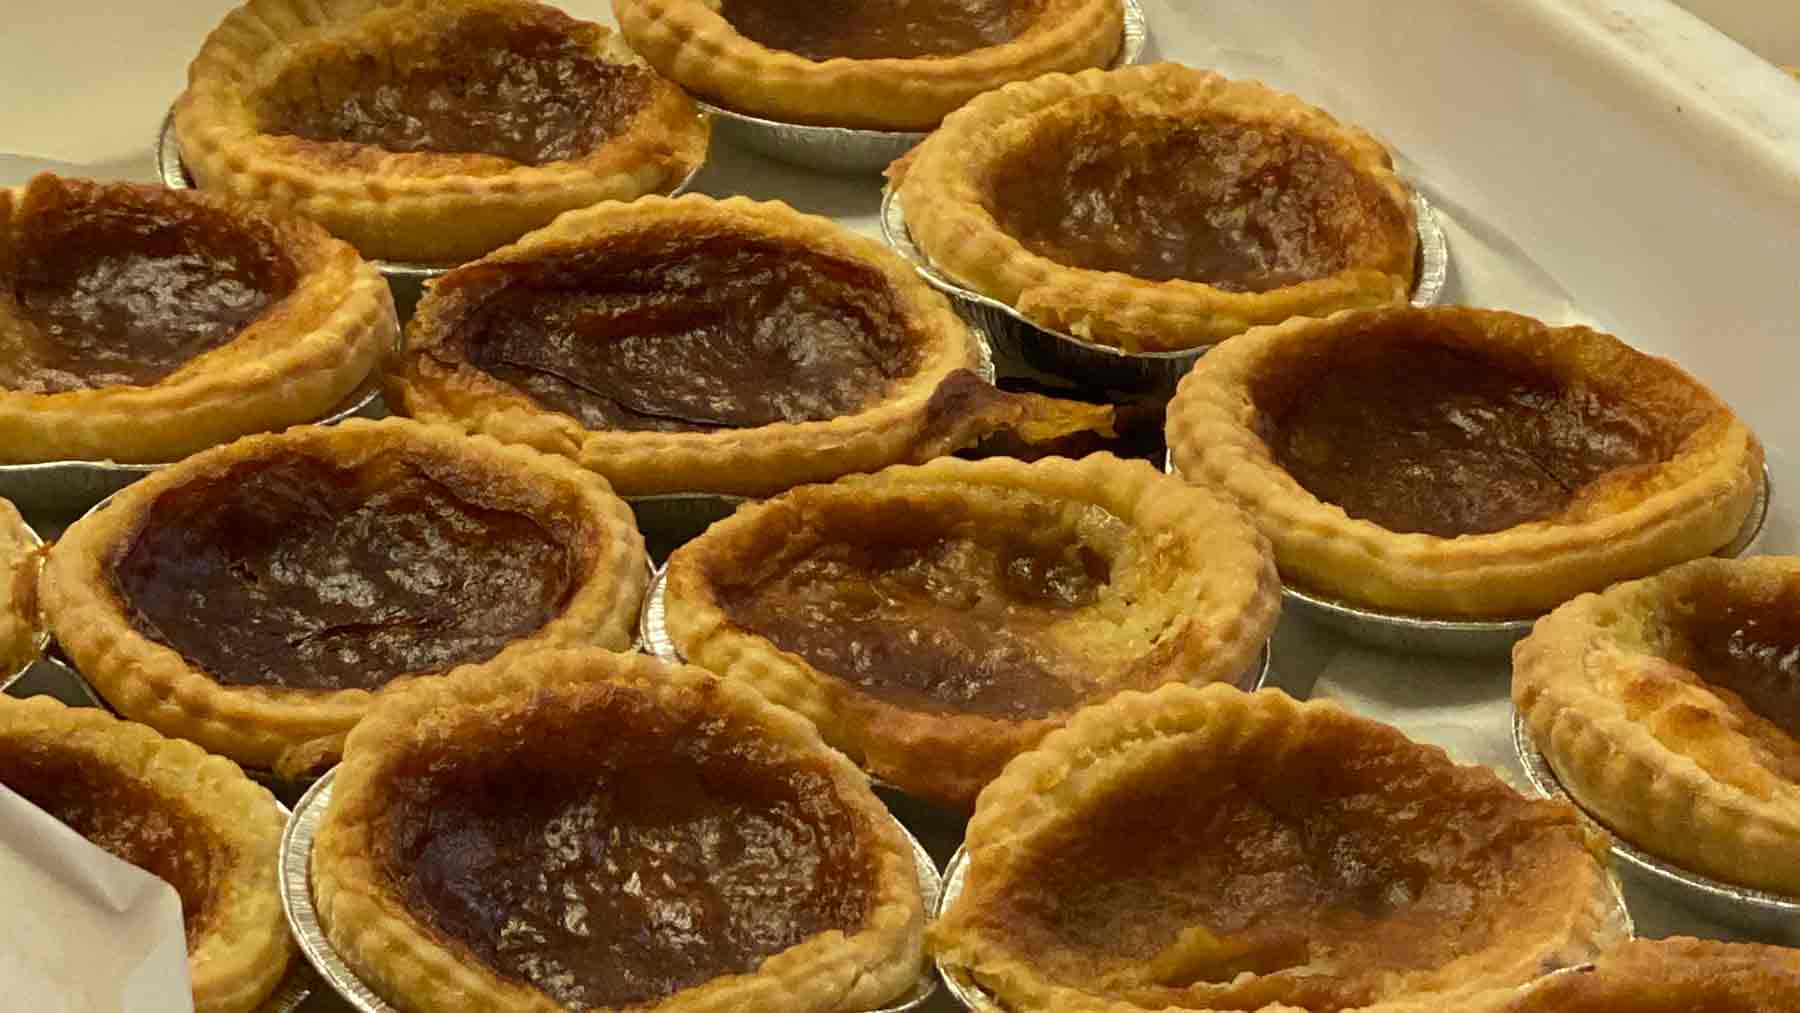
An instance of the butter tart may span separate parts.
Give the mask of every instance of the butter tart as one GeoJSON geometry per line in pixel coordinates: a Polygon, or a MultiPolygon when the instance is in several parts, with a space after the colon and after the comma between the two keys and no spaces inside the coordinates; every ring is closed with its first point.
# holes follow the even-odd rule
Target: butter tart
{"type": "Polygon", "coordinates": [[[1572,805],[1522,798],[1487,768],[1457,766],[1442,752],[1326,702],[1299,704],[1279,692],[1171,685],[1147,694],[1130,692],[1083,711],[1011,765],[983,792],[968,830],[965,887],[930,930],[939,963],[967,971],[1007,1008],[1081,1011],[1290,1009],[1326,1013],[1412,996],[1449,999],[1587,961],[1625,931],[1614,890],[1572,805]]]}
{"type": "Polygon", "coordinates": [[[405,1013],[452,1009],[787,1013],[848,1013],[877,1008],[915,983],[923,967],[923,906],[911,844],[857,770],[823,743],[808,723],[744,686],[638,655],[556,650],[538,652],[482,673],[464,672],[385,697],[351,735],[311,857],[315,899],[327,937],[338,953],[376,992],[405,1013]]]}
{"type": "Polygon", "coordinates": [[[892,169],[911,237],[936,268],[961,285],[1007,304],[1041,327],[1133,352],[1172,351],[1209,345],[1257,325],[1347,308],[1406,302],[1413,285],[1418,242],[1410,191],[1393,173],[1389,153],[1368,134],[1281,92],[1173,64],[1045,76],[983,95],[944,120],[943,126],[892,169]]]}
{"type": "Polygon", "coordinates": [[[243,435],[322,418],[366,380],[395,345],[398,330],[390,293],[378,273],[351,249],[311,223],[220,195],[40,175],[19,189],[0,189],[0,463],[88,460],[161,463],[243,435]]]}
{"type": "Polygon", "coordinates": [[[668,570],[664,612],[672,643],[687,661],[751,684],[772,700],[810,717],[826,739],[872,773],[912,795],[966,810],[1003,767],[1080,708],[1120,692],[1175,682],[1235,681],[1252,671],[1277,619],[1280,587],[1266,542],[1233,505],[1136,462],[1101,454],[1078,460],[942,459],[799,489],[739,511],[672,555],[668,570]]]}
{"type": "Polygon", "coordinates": [[[1188,479],[1224,490],[1245,506],[1272,542],[1285,582],[1366,607],[1435,617],[1502,618],[1540,614],[1580,593],[1716,551],[1731,541],[1749,513],[1761,475],[1762,449],[1753,435],[1713,393],[1670,361],[1641,354],[1611,336],[1582,327],[1554,327],[1511,313],[1449,307],[1349,312],[1254,330],[1206,355],[1181,385],[1169,409],[1167,429],[1174,465],[1188,479]]]}
{"type": "MultiPolygon", "coordinates": [[[[1660,940],[1630,940],[1602,955],[1589,967],[1553,975],[1525,990],[1499,993],[1461,1009],[1463,1013],[1785,1013],[1800,1008],[1800,950],[1777,946],[1674,937],[1660,940]]],[[[1416,1013],[1441,1013],[1443,1006],[1419,1005],[1416,1013]]],[[[1414,1013],[1415,1007],[1407,1006],[1380,1013],[1414,1013]]]]}
{"type": "Polygon", "coordinates": [[[38,577],[42,561],[40,542],[11,503],[0,497],[0,684],[30,663],[40,651],[40,623],[36,601],[38,577]]]}
{"type": "Polygon", "coordinates": [[[199,186],[268,202],[311,217],[370,257],[425,262],[470,260],[547,223],[563,210],[673,189],[704,161],[710,129],[682,90],[644,66],[610,30],[527,0],[250,0],[226,17],[195,58],[173,118],[184,165],[199,186]]]}
{"type": "Polygon", "coordinates": [[[254,767],[302,774],[335,754],[342,737],[386,686],[468,664],[492,664],[545,645],[589,644],[626,649],[647,579],[644,547],[627,507],[597,477],[558,458],[401,419],[296,428],[279,435],[251,438],[189,458],[141,480],[71,527],[50,552],[41,590],[44,612],[61,648],[114,710],[254,767]]]}
{"type": "Polygon", "coordinates": [[[757,495],[904,461],[926,432],[930,400],[946,377],[981,366],[985,352],[946,302],[890,251],[823,218],[801,214],[782,204],[689,195],[676,199],[650,197],[575,211],[518,243],[440,277],[408,323],[406,353],[388,377],[389,404],[408,416],[447,422],[570,457],[603,475],[624,495],[692,491],[757,495]]]}
{"type": "Polygon", "coordinates": [[[191,987],[197,1013],[248,1013],[273,993],[284,974],[293,951],[279,896],[275,866],[285,816],[274,798],[230,762],[97,709],[71,709],[45,696],[21,700],[0,695],[0,782],[101,848],[167,882],[180,898],[185,927],[191,987]]]}
{"type": "Polygon", "coordinates": [[[791,123],[893,130],[927,130],[975,96],[1005,84],[1056,71],[1073,71],[1110,64],[1123,46],[1122,0],[884,0],[819,4],[798,0],[614,0],[613,7],[626,40],[654,66],[695,94],[732,110],[791,123]]]}
{"type": "Polygon", "coordinates": [[[1697,560],[1569,602],[1541,621],[1515,651],[1513,697],[1536,742],[1570,795],[1601,821],[1637,846],[1709,877],[1800,897],[1800,557],[1754,557],[1742,560],[1697,560]]]}

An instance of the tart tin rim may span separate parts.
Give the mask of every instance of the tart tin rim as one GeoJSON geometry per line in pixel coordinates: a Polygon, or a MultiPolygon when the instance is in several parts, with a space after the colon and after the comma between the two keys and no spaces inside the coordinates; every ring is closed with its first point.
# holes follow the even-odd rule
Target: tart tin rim
{"type": "MultiPolygon", "coordinates": [[[[31,618],[38,626],[31,642],[32,650],[15,669],[0,674],[0,694],[3,694],[41,660],[45,660],[51,639],[48,625],[42,622],[41,617],[34,614],[31,618]]],[[[21,514],[22,527],[26,534],[31,553],[35,558],[35,564],[40,574],[45,564],[45,541],[29,522],[24,522],[21,514]]]]}
{"type": "MultiPolygon", "coordinates": [[[[1119,360],[1172,361],[1196,360],[1212,345],[1203,345],[1192,348],[1150,352],[1128,352],[1117,346],[1089,341],[1033,322],[1009,303],[969,289],[942,273],[913,241],[905,221],[904,208],[897,190],[890,183],[883,188],[879,219],[882,235],[887,244],[904,258],[930,285],[948,296],[1009,317],[1037,333],[1086,353],[1119,360]]],[[[1448,245],[1433,205],[1420,191],[1409,186],[1419,241],[1419,266],[1410,305],[1421,308],[1438,304],[1448,278],[1448,245]]]]}
{"type": "Polygon", "coordinates": [[[1585,823],[1606,836],[1613,856],[1636,870],[1704,905],[1704,912],[1728,920],[1745,915],[1777,916],[1789,920],[1800,917],[1800,897],[1788,897],[1755,888],[1735,885],[1689,870],[1642,850],[1596,818],[1569,793],[1552,767],[1548,758],[1537,746],[1523,715],[1513,708],[1512,743],[1530,786],[1543,797],[1567,802],[1579,812],[1585,823]]]}
{"type": "MultiPolygon", "coordinates": [[[[282,905],[292,935],[305,958],[331,988],[360,1013],[396,1013],[395,1009],[379,997],[343,962],[323,932],[311,893],[311,856],[318,825],[326,811],[337,770],[335,766],[323,774],[295,804],[283,830],[277,864],[282,905]]],[[[942,879],[937,867],[916,837],[897,818],[893,819],[914,853],[926,919],[941,907],[942,879]]],[[[927,960],[918,983],[901,1001],[870,1013],[909,1013],[921,1007],[937,990],[940,984],[934,961],[927,960]]]]}

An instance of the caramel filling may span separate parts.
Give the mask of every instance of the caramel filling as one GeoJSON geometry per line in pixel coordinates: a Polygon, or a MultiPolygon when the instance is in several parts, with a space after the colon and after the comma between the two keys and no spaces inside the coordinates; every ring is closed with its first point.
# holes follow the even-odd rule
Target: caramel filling
{"type": "Polygon", "coordinates": [[[387,816],[392,844],[387,872],[412,912],[506,978],[534,986],[574,1011],[645,1004],[724,975],[753,972],[765,958],[828,930],[856,931],[867,915],[873,871],[823,767],[773,761],[755,743],[721,741],[714,721],[676,719],[635,697],[616,692],[602,710],[535,711],[528,734],[461,746],[456,756],[416,755],[393,773],[387,816]]]}
{"type": "Polygon", "coordinates": [[[1266,440],[1278,464],[1314,496],[1394,532],[1420,532],[1443,537],[1490,533],[1555,516],[1571,504],[1586,486],[1614,471],[1652,463],[1666,454],[1651,421],[1599,389],[1558,380],[1523,364],[1433,342],[1428,336],[1368,333],[1307,361],[1302,375],[1284,379],[1293,389],[1273,396],[1255,395],[1266,440]]]}
{"type": "Polygon", "coordinates": [[[426,152],[493,155],[530,166],[581,157],[623,131],[650,94],[655,77],[650,70],[603,60],[586,34],[569,31],[576,23],[563,18],[508,18],[490,11],[465,14],[445,31],[392,49],[329,50],[294,60],[261,97],[260,130],[326,144],[361,145],[399,153],[426,152]]]}
{"type": "Polygon", "coordinates": [[[998,165],[988,186],[986,203],[1000,228],[1035,254],[1074,268],[1117,272],[1157,282],[1183,278],[1232,292],[1264,292],[1331,275],[1379,256],[1387,237],[1407,227],[1405,217],[1379,185],[1356,170],[1330,147],[1267,124],[1146,118],[1119,108],[1116,99],[1096,98],[1089,117],[1042,127],[1030,142],[998,165]]]}
{"type": "Polygon", "coordinates": [[[121,188],[107,188],[86,199],[64,192],[59,201],[25,216],[14,242],[12,289],[24,328],[0,328],[0,388],[47,394],[110,386],[155,384],[200,355],[225,344],[296,287],[297,270],[266,227],[233,220],[213,208],[171,200],[145,200],[121,188]]]}
{"type": "Polygon", "coordinates": [[[0,782],[109,853],[171,884],[180,898],[188,940],[191,945],[204,930],[213,897],[212,856],[223,848],[184,800],[164,796],[145,783],[72,748],[38,739],[0,739],[0,782]]]}
{"type": "Polygon", "coordinates": [[[1735,715],[1739,731],[1755,740],[1775,771],[1790,781],[1800,782],[1800,587],[1785,585],[1769,596],[1750,597],[1741,589],[1716,582],[1694,589],[1688,597],[1695,606],[1672,615],[1669,660],[1695,673],[1735,715]]]}
{"type": "Polygon", "coordinates": [[[718,12],[741,35],[768,48],[790,52],[811,60],[946,57],[1007,43],[1023,32],[1032,18],[1027,3],[1014,0],[723,0],[718,12]]]}
{"type": "Polygon", "coordinates": [[[916,370],[919,357],[896,299],[880,276],[870,268],[778,242],[736,237],[689,238],[648,236],[559,260],[469,268],[471,286],[488,285],[488,275],[499,275],[498,287],[459,329],[468,363],[593,430],[701,432],[830,419],[856,412],[894,381],[916,370]]]}
{"type": "Polygon", "coordinates": [[[484,504],[414,463],[391,458],[355,471],[301,455],[239,466],[222,477],[189,483],[161,495],[144,526],[116,557],[112,577],[136,631],[172,648],[223,684],[312,690],[375,689],[401,674],[441,672],[459,664],[487,660],[514,640],[530,635],[561,612],[573,590],[577,563],[567,548],[529,516],[484,504]]]}
{"type": "Polygon", "coordinates": [[[849,511],[835,522],[827,540],[753,584],[721,587],[720,604],[732,622],[805,659],[812,666],[878,698],[912,710],[1019,718],[1041,717],[1075,707],[1092,676],[1092,662],[1060,650],[1044,635],[1050,626],[1096,600],[1111,576],[1108,561],[1079,541],[1042,532],[1016,536],[984,531],[966,518],[956,524],[943,509],[897,501],[869,511],[849,511]]]}

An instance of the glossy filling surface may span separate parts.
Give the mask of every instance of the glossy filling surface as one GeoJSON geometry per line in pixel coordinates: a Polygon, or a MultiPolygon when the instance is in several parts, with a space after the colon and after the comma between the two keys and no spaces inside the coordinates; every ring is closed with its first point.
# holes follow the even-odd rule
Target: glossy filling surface
{"type": "Polygon", "coordinates": [[[488,506],[413,462],[391,456],[356,470],[297,455],[242,465],[218,478],[193,482],[162,494],[141,531],[114,557],[113,580],[136,631],[177,651],[222,684],[311,690],[375,689],[400,674],[442,672],[458,664],[487,660],[515,639],[529,636],[561,612],[575,587],[577,562],[570,550],[525,514],[488,506]]]}
{"type": "Polygon", "coordinates": [[[940,57],[952,56],[1009,42],[1027,27],[1035,13],[1031,0],[723,0],[718,12],[741,35],[768,48],[790,52],[811,60],[940,57]]]}
{"type": "Polygon", "coordinates": [[[1106,787],[1107,794],[1031,844],[1038,859],[1016,870],[980,919],[1008,936],[1010,949],[1033,955],[1041,971],[1074,987],[1128,996],[1142,1006],[1245,1010],[1283,1003],[1320,1013],[1362,1006],[1384,998],[1384,978],[1398,971],[1432,968],[1489,945],[1501,931],[1527,931],[1529,876],[1586,859],[1575,818],[1568,810],[1527,801],[1500,787],[1447,797],[1443,771],[1365,745],[1320,737],[1310,740],[1279,764],[1244,755],[1234,770],[1218,771],[1173,750],[1106,787]]]}
{"type": "Polygon", "coordinates": [[[235,221],[210,208],[174,201],[154,202],[127,195],[103,196],[93,201],[74,199],[27,217],[14,241],[11,288],[24,327],[0,329],[0,388],[47,394],[117,385],[146,386],[162,380],[193,359],[228,342],[294,288],[299,277],[293,263],[262,224],[235,221]]]}
{"type": "Polygon", "coordinates": [[[542,17],[511,19],[490,11],[462,15],[447,30],[383,51],[340,49],[297,57],[260,97],[259,130],[329,145],[361,145],[398,153],[486,154],[532,166],[581,157],[623,130],[650,95],[655,76],[647,69],[602,60],[591,37],[569,31],[576,22],[542,17]]]}
{"type": "Polygon", "coordinates": [[[754,738],[726,739],[709,715],[673,716],[625,690],[606,697],[603,707],[536,711],[528,735],[458,746],[456,756],[416,755],[387,775],[388,876],[412,912],[505,978],[537,987],[566,1008],[577,1011],[648,1003],[723,975],[753,972],[764,959],[824,931],[855,931],[866,917],[874,873],[825,768],[773,760],[754,738]]]}
{"type": "Polygon", "coordinates": [[[1264,124],[1144,118],[1118,108],[1117,99],[1097,98],[1088,117],[1044,127],[1023,147],[998,165],[989,182],[986,203],[1000,228],[1035,254],[1070,267],[1117,272],[1153,281],[1185,279],[1231,292],[1264,292],[1331,275],[1378,255],[1388,237],[1409,227],[1404,214],[1376,183],[1362,175],[1326,145],[1264,124]]]}
{"type": "Polygon", "coordinates": [[[1756,741],[1775,771],[1791,781],[1800,782],[1800,585],[1787,582],[1770,595],[1753,597],[1719,580],[1694,589],[1688,597],[1694,607],[1671,613],[1669,659],[1696,674],[1733,713],[1739,731],[1756,741]]]}
{"type": "Polygon", "coordinates": [[[756,583],[721,586],[719,602],[730,621],[805,659],[812,666],[886,702],[912,710],[1024,719],[1042,717],[1078,706],[1093,675],[1094,662],[1060,649],[1045,631],[1098,599],[1110,578],[1109,562],[1074,536],[1021,523],[1018,534],[988,530],[977,520],[956,521],[938,504],[928,506],[898,500],[866,512],[848,511],[837,517],[826,541],[775,567],[756,583]]]}
{"type": "Polygon", "coordinates": [[[179,895],[189,944],[201,934],[210,915],[213,889],[212,857],[221,847],[186,802],[161,795],[144,782],[76,750],[57,743],[26,738],[0,739],[0,782],[109,853],[168,882],[179,895]]]}
{"type": "Polygon", "coordinates": [[[893,383],[917,369],[919,354],[893,294],[878,273],[862,265],[772,241],[737,237],[691,238],[642,236],[635,243],[556,260],[469,268],[470,285],[485,285],[496,275],[500,284],[458,328],[462,354],[470,364],[522,392],[546,408],[572,416],[591,430],[703,432],[832,419],[858,411],[893,383]]]}
{"type": "Polygon", "coordinates": [[[1314,496],[1393,532],[1419,532],[1444,537],[1490,533],[1554,516],[1569,506],[1588,484],[1616,470],[1648,464],[1664,456],[1663,436],[1631,406],[1588,386],[1565,383],[1524,365],[1406,335],[1370,334],[1341,343],[1326,354],[1308,359],[1304,376],[1284,378],[1292,389],[1272,398],[1256,394],[1264,437],[1277,463],[1314,496]]]}

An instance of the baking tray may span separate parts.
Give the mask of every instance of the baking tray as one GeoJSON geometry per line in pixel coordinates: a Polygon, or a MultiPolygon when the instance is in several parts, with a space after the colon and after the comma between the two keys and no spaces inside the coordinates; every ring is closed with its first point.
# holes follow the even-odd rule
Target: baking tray
{"type": "Polygon", "coordinates": [[[1648,885],[1688,909],[1718,923],[1733,926],[1792,944],[1800,944],[1800,899],[1727,883],[1687,870],[1640,849],[1612,831],[1591,815],[1566,791],[1545,755],[1538,749],[1522,715],[1515,711],[1512,732],[1513,745],[1529,782],[1544,797],[1566,801],[1575,806],[1591,826],[1609,839],[1613,856],[1648,885]]]}
{"type": "MultiPolygon", "coordinates": [[[[1174,351],[1133,353],[1034,324],[1011,305],[965,287],[940,271],[910,237],[899,193],[890,186],[883,189],[878,219],[883,237],[928,283],[951,298],[953,304],[991,338],[997,358],[1056,376],[1074,379],[1086,386],[1125,392],[1146,392],[1166,398],[1210,346],[1174,351]]],[[[1416,190],[1412,192],[1419,242],[1412,306],[1434,306],[1442,296],[1448,279],[1449,259],[1447,239],[1430,202],[1416,190]]]]}
{"type": "MultiPolygon", "coordinates": [[[[739,146],[784,163],[834,174],[863,175],[881,172],[928,136],[929,131],[896,131],[807,125],[763,118],[698,100],[699,107],[713,118],[715,137],[722,137],[739,146]]],[[[1123,40],[1112,69],[1143,61],[1148,39],[1147,25],[1140,0],[1123,0],[1123,40]]]]}
{"type": "MultiPolygon", "coordinates": [[[[340,958],[326,938],[313,903],[311,888],[311,854],[318,826],[328,807],[336,774],[335,767],[319,779],[297,803],[282,835],[278,869],[283,905],[291,931],[303,954],[325,981],[359,1013],[398,1013],[369,989],[340,958]]],[[[914,852],[920,889],[928,915],[938,909],[941,879],[936,865],[917,839],[896,820],[914,852]]],[[[907,1013],[920,1009],[938,990],[940,979],[929,964],[911,992],[898,1002],[870,1013],[907,1013]]]]}

